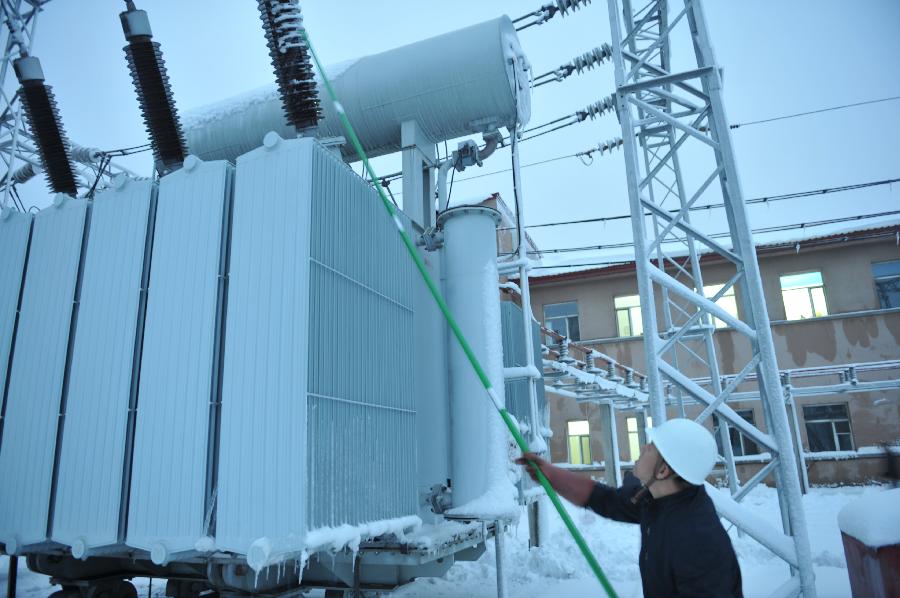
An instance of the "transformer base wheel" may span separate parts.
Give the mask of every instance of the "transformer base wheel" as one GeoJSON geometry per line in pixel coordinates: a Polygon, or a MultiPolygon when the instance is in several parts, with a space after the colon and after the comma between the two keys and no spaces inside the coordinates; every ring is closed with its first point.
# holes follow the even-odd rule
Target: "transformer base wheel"
{"type": "Polygon", "coordinates": [[[106,581],[95,584],[83,589],[81,594],[83,598],[138,598],[137,591],[133,584],[125,580],[114,580],[110,581],[106,581]]]}

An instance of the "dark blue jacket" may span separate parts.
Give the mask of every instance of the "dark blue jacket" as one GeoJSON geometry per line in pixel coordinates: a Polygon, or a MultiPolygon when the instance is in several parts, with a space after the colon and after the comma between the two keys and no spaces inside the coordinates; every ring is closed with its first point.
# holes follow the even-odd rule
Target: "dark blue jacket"
{"type": "Polygon", "coordinates": [[[630,500],[640,488],[640,482],[629,473],[618,490],[602,484],[596,484],[586,506],[602,516],[618,521],[641,524],[640,568],[645,598],[668,597],[742,597],[742,587],[740,569],[730,540],[721,523],[711,500],[703,486],[692,486],[675,494],[654,500],[649,494],[635,505],[630,500]]]}

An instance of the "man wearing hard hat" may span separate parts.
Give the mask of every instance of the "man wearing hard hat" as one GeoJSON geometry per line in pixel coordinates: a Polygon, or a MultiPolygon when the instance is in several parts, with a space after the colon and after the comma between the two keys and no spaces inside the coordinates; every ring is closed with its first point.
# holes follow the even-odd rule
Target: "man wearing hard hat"
{"type": "Polygon", "coordinates": [[[516,461],[527,466],[530,476],[536,477],[529,460],[538,466],[558,493],[575,504],[587,507],[605,517],[618,521],[641,524],[640,570],[644,597],[742,597],[741,573],[731,542],[703,485],[717,458],[717,448],[712,435],[701,425],[690,419],[671,419],[648,432],[649,443],[643,446],[632,475],[628,473],[622,486],[616,489],[555,466],[531,452],[516,461]]]}

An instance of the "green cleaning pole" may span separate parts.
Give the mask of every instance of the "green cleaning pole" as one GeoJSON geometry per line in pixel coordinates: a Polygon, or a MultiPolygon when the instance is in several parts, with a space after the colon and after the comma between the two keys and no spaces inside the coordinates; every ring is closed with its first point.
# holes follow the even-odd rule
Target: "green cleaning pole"
{"type": "MultiPolygon", "coordinates": [[[[525,453],[530,451],[527,443],[510,415],[500,402],[487,375],[478,360],[417,252],[394,207],[387,197],[335,92],[304,29],[300,28],[300,32],[308,48],[345,131],[375,186],[383,205],[393,220],[404,244],[453,333],[485,389],[494,406],[502,418],[521,451],[525,453]]],[[[594,573],[610,598],[616,598],[616,594],[602,569],[544,474],[534,462],[530,462],[540,482],[594,573]]]]}

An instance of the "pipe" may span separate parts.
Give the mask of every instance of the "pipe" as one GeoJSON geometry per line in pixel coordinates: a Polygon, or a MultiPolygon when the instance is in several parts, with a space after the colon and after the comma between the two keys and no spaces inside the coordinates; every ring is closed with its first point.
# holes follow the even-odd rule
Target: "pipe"
{"type": "MultiPolygon", "coordinates": [[[[500,214],[496,210],[481,206],[463,206],[443,211],[436,222],[444,231],[445,286],[448,306],[457,315],[459,327],[469,340],[474,354],[487,366],[486,373],[498,390],[503,388],[502,361],[495,358],[502,353],[502,336],[496,283],[498,276],[496,269],[496,228],[500,221],[500,214]]],[[[491,443],[490,411],[481,394],[481,383],[470,367],[462,349],[451,338],[449,351],[451,440],[451,470],[453,482],[453,507],[463,506],[485,494],[491,482],[489,460],[499,458],[491,443]]]]}
{"type": "Polygon", "coordinates": [[[18,562],[18,557],[13,555],[9,557],[9,564],[7,584],[7,598],[15,598],[16,594],[18,562]]]}
{"type": "Polygon", "coordinates": [[[440,163],[438,169],[438,204],[441,210],[447,210],[449,207],[448,203],[449,199],[447,195],[447,175],[449,171],[455,164],[457,154],[454,152],[447,158],[440,163]]]}
{"type": "Polygon", "coordinates": [[[495,520],[495,545],[496,567],[497,594],[498,598],[507,598],[505,573],[503,563],[505,557],[504,526],[502,520],[495,520]]]}
{"type": "Polygon", "coordinates": [[[504,377],[506,380],[527,378],[532,380],[541,379],[542,375],[533,364],[529,366],[521,367],[513,367],[503,368],[504,377]]]}

